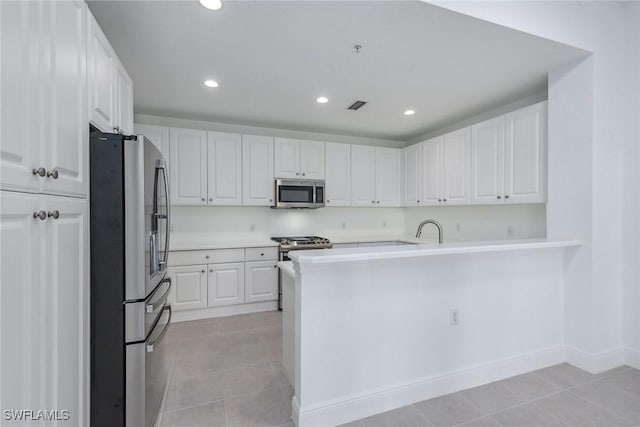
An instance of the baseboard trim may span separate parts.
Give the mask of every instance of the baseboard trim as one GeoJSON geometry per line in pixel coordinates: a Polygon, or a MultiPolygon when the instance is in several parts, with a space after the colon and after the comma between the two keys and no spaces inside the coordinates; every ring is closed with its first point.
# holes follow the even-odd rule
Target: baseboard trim
{"type": "Polygon", "coordinates": [[[640,350],[638,350],[630,348],[626,348],[625,351],[625,358],[624,356],[625,365],[632,367],[636,369],[640,369],[640,350]]]}
{"type": "Polygon", "coordinates": [[[566,355],[564,346],[557,346],[480,365],[422,378],[340,398],[300,408],[295,396],[292,403],[292,417],[298,427],[323,427],[329,425],[338,425],[417,402],[510,377],[564,362],[566,355]]]}
{"type": "Polygon", "coordinates": [[[618,348],[595,354],[583,351],[571,346],[566,346],[567,362],[572,365],[591,373],[596,374],[624,365],[626,359],[625,348],[618,348]]]}
{"type": "Polygon", "coordinates": [[[205,308],[199,309],[180,311],[174,311],[172,314],[172,323],[180,322],[235,315],[277,310],[277,301],[270,301],[268,302],[261,302],[226,306],[205,308]]]}

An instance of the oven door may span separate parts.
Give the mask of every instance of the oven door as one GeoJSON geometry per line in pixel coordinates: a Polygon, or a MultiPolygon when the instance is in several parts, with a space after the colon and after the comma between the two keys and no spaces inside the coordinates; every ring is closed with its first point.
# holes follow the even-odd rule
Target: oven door
{"type": "Polygon", "coordinates": [[[276,199],[274,208],[315,208],[315,181],[301,180],[291,180],[279,179],[275,181],[275,187],[276,199]]]}

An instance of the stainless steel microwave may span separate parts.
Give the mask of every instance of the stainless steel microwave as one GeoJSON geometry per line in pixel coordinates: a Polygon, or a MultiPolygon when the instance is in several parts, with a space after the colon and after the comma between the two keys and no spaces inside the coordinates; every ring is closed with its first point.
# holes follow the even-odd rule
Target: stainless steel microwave
{"type": "Polygon", "coordinates": [[[310,180],[301,180],[277,179],[275,182],[275,203],[273,208],[287,209],[304,208],[317,208],[325,206],[324,193],[324,181],[310,180]]]}

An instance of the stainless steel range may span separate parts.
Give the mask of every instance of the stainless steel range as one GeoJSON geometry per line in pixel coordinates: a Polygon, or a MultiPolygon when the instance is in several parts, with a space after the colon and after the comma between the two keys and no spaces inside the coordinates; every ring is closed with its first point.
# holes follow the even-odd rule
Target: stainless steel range
{"type": "MultiPolygon", "coordinates": [[[[316,236],[303,236],[299,237],[272,237],[271,239],[279,243],[279,261],[286,261],[290,260],[288,255],[290,251],[295,250],[327,249],[330,249],[333,245],[329,239],[316,236]]],[[[279,295],[278,304],[278,309],[282,311],[282,288],[281,271],[280,273],[278,282],[278,291],[279,295]]]]}

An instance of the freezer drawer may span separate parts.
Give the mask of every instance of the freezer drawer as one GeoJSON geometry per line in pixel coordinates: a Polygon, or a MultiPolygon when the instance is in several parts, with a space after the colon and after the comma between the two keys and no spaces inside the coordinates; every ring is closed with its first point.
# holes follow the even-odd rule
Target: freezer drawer
{"type": "Polygon", "coordinates": [[[170,325],[171,313],[171,306],[165,306],[158,321],[145,342],[126,345],[126,426],[139,426],[150,427],[154,425],[158,416],[162,401],[167,388],[169,373],[169,366],[167,344],[163,339],[170,325]]]}
{"type": "Polygon", "coordinates": [[[125,343],[133,343],[143,341],[147,338],[162,312],[163,308],[167,303],[168,296],[171,290],[172,282],[170,277],[165,277],[148,297],[143,301],[125,303],[125,343]]]}

